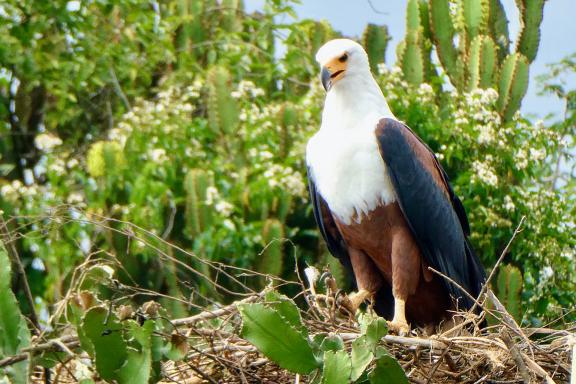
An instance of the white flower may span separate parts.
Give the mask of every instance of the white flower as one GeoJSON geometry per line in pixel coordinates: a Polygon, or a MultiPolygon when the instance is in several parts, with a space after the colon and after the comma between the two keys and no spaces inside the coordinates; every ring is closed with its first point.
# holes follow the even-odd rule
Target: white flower
{"type": "Polygon", "coordinates": [[[529,149],[530,157],[534,160],[539,161],[544,159],[546,155],[546,153],[544,149],[540,149],[540,150],[532,148],[529,149]]]}
{"type": "Polygon", "coordinates": [[[544,279],[548,279],[551,278],[554,274],[554,273],[553,269],[549,266],[546,266],[541,270],[541,274],[544,279]]]}
{"type": "Polygon", "coordinates": [[[68,1],[66,5],[66,10],[70,12],[75,12],[79,10],[81,6],[81,5],[80,1],[76,0],[72,0],[74,1],[68,1]]]}
{"type": "Polygon", "coordinates": [[[84,197],[81,193],[77,192],[73,192],[68,195],[67,200],[66,200],[68,204],[79,204],[84,202],[84,197]]]}
{"type": "Polygon", "coordinates": [[[160,148],[155,148],[157,149],[154,149],[149,152],[149,156],[152,161],[157,163],[161,163],[167,160],[168,160],[168,158],[164,149],[160,148]]]}
{"type": "Polygon", "coordinates": [[[234,208],[234,206],[230,203],[224,200],[221,200],[214,206],[215,210],[225,217],[230,216],[234,208]]]}
{"type": "Polygon", "coordinates": [[[37,148],[43,151],[47,151],[53,148],[62,144],[62,140],[58,137],[54,135],[46,133],[43,133],[36,136],[34,141],[37,148]]]}
{"type": "Polygon", "coordinates": [[[214,202],[219,196],[218,189],[213,186],[208,186],[206,190],[206,199],[205,203],[208,205],[212,205],[214,202]]]}
{"type": "Polygon", "coordinates": [[[66,163],[66,167],[69,169],[75,168],[79,163],[79,162],[76,158],[72,158],[66,163]]]}
{"type": "Polygon", "coordinates": [[[479,161],[474,161],[472,166],[474,173],[473,178],[474,178],[484,183],[495,187],[498,183],[498,177],[490,165],[479,161]]]}
{"type": "Polygon", "coordinates": [[[504,208],[508,211],[514,211],[515,209],[515,205],[509,195],[506,195],[504,199],[504,208]]]}

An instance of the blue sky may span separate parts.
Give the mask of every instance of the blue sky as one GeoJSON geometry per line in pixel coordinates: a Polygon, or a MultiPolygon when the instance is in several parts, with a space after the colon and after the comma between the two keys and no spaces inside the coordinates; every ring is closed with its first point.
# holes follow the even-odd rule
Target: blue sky
{"type": "MultiPolygon", "coordinates": [[[[387,64],[395,63],[395,45],[403,38],[405,30],[405,16],[406,0],[371,0],[374,10],[368,0],[303,0],[301,4],[296,5],[295,9],[299,18],[324,19],[330,22],[335,29],[348,36],[360,36],[366,24],[370,23],[384,24],[388,26],[392,39],[387,54],[387,64]]],[[[532,64],[530,70],[530,83],[528,93],[523,102],[522,110],[525,114],[542,117],[549,113],[561,113],[563,106],[555,96],[537,96],[538,88],[535,77],[540,74],[547,72],[546,64],[557,62],[566,56],[576,51],[576,22],[574,18],[576,14],[576,0],[548,0],[545,5],[540,48],[536,59],[532,64]]],[[[510,37],[514,39],[519,29],[518,12],[514,0],[502,0],[509,19],[510,37]]],[[[264,0],[246,0],[247,10],[252,10],[262,7],[264,0]]],[[[572,88],[576,88],[576,76],[565,79],[572,88]]]]}

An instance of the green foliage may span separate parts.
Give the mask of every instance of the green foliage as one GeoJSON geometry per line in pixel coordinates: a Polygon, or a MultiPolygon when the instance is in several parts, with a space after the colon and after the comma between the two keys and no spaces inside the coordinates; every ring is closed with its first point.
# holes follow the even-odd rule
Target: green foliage
{"type": "Polygon", "coordinates": [[[243,304],[238,307],[243,320],[242,337],[254,344],[265,356],[274,361],[281,367],[297,373],[309,373],[319,365],[306,338],[297,328],[301,324],[294,324],[289,321],[278,308],[272,308],[260,303],[253,304],[243,304]]]}
{"type": "MultiPolygon", "coordinates": [[[[25,319],[21,313],[16,299],[10,287],[12,279],[11,273],[10,260],[2,242],[0,240],[0,359],[17,354],[24,348],[29,346],[31,336],[25,319]]],[[[12,384],[23,384],[28,382],[28,361],[23,361],[4,368],[0,369],[0,381],[5,374],[12,384]]]]}
{"type": "Polygon", "coordinates": [[[500,267],[496,284],[498,298],[517,322],[520,323],[523,315],[521,304],[522,283],[523,281],[521,272],[517,267],[510,265],[504,265],[500,267]]]}
{"type": "Polygon", "coordinates": [[[384,319],[372,314],[361,314],[359,320],[361,335],[352,342],[351,353],[346,352],[345,344],[339,335],[329,334],[318,334],[311,338],[307,337],[308,332],[302,323],[298,307],[289,299],[273,291],[268,291],[264,303],[256,303],[242,304],[238,306],[242,320],[242,336],[257,347],[259,351],[282,367],[294,372],[310,374],[313,382],[331,384],[355,382],[365,374],[369,375],[371,383],[380,383],[383,376],[394,382],[408,382],[401,367],[379,342],[387,333],[386,323],[384,319]],[[368,369],[373,364],[374,368],[368,369]]]}
{"type": "Polygon", "coordinates": [[[351,359],[347,352],[344,350],[333,351],[329,350],[329,351],[324,352],[323,358],[324,364],[323,366],[321,384],[345,384],[350,383],[350,378],[352,370],[351,359]]]}

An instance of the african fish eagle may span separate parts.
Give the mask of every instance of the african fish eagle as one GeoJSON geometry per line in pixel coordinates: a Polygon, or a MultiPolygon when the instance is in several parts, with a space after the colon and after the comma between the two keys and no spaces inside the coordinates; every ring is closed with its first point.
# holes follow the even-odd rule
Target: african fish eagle
{"type": "Polygon", "coordinates": [[[478,296],[485,278],[485,272],[468,241],[469,225],[463,205],[450,186],[447,175],[430,149],[411,129],[395,118],[371,73],[367,55],[361,45],[349,39],[337,39],[328,42],[319,49],[315,59],[321,65],[321,81],[327,93],[320,128],[307,144],[306,153],[310,194],[317,223],[329,250],[354,276],[357,291],[344,300],[354,312],[365,299],[374,299],[375,310],[389,320],[390,330],[405,335],[410,329],[409,323],[425,326],[438,324],[449,317],[452,309],[469,309],[474,301],[445,279],[429,270],[429,266],[454,280],[474,297],[478,296]]]}

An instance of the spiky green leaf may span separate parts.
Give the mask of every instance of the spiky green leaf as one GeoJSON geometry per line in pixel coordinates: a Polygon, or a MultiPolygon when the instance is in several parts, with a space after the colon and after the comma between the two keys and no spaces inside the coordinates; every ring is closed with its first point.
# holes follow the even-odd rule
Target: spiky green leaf
{"type": "Polygon", "coordinates": [[[96,368],[100,376],[106,380],[112,380],[117,378],[116,371],[124,365],[128,356],[128,352],[126,342],[122,336],[122,327],[113,313],[109,313],[107,308],[102,307],[93,307],[84,315],[81,326],[85,341],[91,344],[92,356],[95,361],[96,368]]]}
{"type": "Polygon", "coordinates": [[[150,377],[152,365],[151,350],[151,337],[155,327],[155,322],[151,320],[146,320],[142,326],[132,320],[127,321],[129,335],[134,341],[133,346],[127,348],[127,357],[125,362],[116,373],[117,375],[116,379],[119,384],[132,384],[147,383],[150,377]]]}
{"type": "Polygon", "coordinates": [[[357,380],[364,372],[369,365],[372,361],[374,357],[372,350],[372,346],[367,342],[365,334],[353,341],[351,349],[351,360],[352,364],[351,379],[353,381],[357,380]]]}
{"type": "Polygon", "coordinates": [[[387,384],[391,383],[400,384],[408,384],[409,382],[402,368],[396,359],[389,355],[386,354],[379,357],[376,361],[375,367],[369,375],[370,384],[387,384]]]}
{"type": "Polygon", "coordinates": [[[314,355],[312,350],[305,336],[296,329],[279,314],[277,310],[260,303],[253,303],[237,305],[242,319],[242,337],[250,342],[257,347],[260,352],[275,362],[281,367],[294,372],[306,374],[319,367],[319,363],[314,355]]]}
{"type": "Polygon", "coordinates": [[[351,360],[349,354],[344,350],[337,351],[328,351],[324,353],[324,363],[321,384],[346,384],[350,383],[350,378],[352,370],[351,360]]]}

